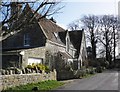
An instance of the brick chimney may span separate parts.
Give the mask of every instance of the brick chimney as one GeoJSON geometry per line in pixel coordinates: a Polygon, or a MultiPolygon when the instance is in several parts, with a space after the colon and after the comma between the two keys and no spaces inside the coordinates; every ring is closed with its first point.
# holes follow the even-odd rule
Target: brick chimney
{"type": "Polygon", "coordinates": [[[22,8],[22,4],[21,4],[18,2],[11,2],[11,7],[10,5],[11,9],[11,12],[10,10],[11,15],[10,15],[12,18],[10,22],[10,26],[11,24],[10,28],[13,28],[18,25],[19,21],[18,20],[20,13],[21,15],[22,8]]]}

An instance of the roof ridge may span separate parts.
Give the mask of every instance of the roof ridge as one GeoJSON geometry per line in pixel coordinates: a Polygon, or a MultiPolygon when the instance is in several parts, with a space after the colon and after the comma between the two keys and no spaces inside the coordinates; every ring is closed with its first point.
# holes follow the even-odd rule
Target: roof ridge
{"type": "MultiPolygon", "coordinates": [[[[50,22],[63,30],[66,31],[65,29],[60,26],[56,23],[55,23],[49,19],[44,17],[43,17],[42,21],[44,19],[50,22]]],[[[28,9],[29,7],[33,14],[35,11],[35,10],[31,8],[29,4],[27,4],[26,7],[28,6],[28,9]]],[[[38,15],[36,16],[35,14],[35,18],[37,19],[37,16],[41,17],[43,16],[39,13],[38,12],[34,13],[38,15]]],[[[40,19],[39,23],[41,21],[40,19]]]]}

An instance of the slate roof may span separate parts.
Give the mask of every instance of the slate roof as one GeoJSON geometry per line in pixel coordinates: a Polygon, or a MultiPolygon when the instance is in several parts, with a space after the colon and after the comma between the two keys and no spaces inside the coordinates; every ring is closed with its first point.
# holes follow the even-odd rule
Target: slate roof
{"type": "Polygon", "coordinates": [[[69,53],[65,52],[60,52],[59,50],[59,52],[62,56],[63,57],[68,59],[72,59],[73,58],[69,53]]]}
{"type": "Polygon", "coordinates": [[[83,32],[82,30],[77,30],[73,31],[70,31],[69,34],[71,42],[76,49],[80,49],[81,45],[82,38],[83,32]]]}
{"type": "MultiPolygon", "coordinates": [[[[81,46],[82,37],[83,33],[83,30],[75,30],[73,31],[68,31],[69,32],[70,40],[73,45],[76,50],[77,48],[77,54],[79,54],[81,46]]],[[[66,32],[59,32],[59,36],[61,40],[65,45],[66,43],[65,39],[67,32],[67,30],[66,32]]],[[[77,56],[78,58],[78,55],[77,56]]]]}
{"type": "Polygon", "coordinates": [[[55,36],[54,31],[56,33],[60,32],[64,32],[66,31],[55,23],[48,19],[44,18],[40,20],[39,23],[39,24],[42,28],[46,35],[48,40],[55,42],[56,42],[63,45],[63,44],[60,39],[60,38],[55,36]]]}
{"type": "MultiPolygon", "coordinates": [[[[48,40],[52,41],[52,42],[55,42],[64,45],[63,42],[60,39],[59,37],[55,37],[55,35],[54,32],[58,33],[58,32],[65,32],[66,30],[56,24],[56,23],[49,19],[46,18],[41,18],[43,16],[38,13],[35,14],[35,17],[38,20],[38,23],[43,30],[46,36],[46,35],[48,40]],[[41,18],[41,19],[40,19],[41,18]]],[[[33,9],[30,10],[34,13],[35,11],[33,9]]],[[[30,8],[30,6],[27,4],[27,7],[30,8]]]]}
{"type": "MultiPolygon", "coordinates": [[[[82,30],[77,30],[73,31],[68,31],[69,32],[70,40],[73,45],[75,48],[76,49],[80,49],[81,45],[82,38],[83,32],[82,30]]],[[[61,40],[65,45],[66,43],[65,39],[67,32],[67,31],[64,32],[59,32],[59,36],[61,40]]]]}
{"type": "MultiPolygon", "coordinates": [[[[43,33],[47,34],[44,36],[47,36],[47,39],[53,42],[60,43],[58,44],[64,45],[62,41],[61,41],[59,37],[55,37],[55,36],[54,32],[58,32],[67,31],[65,30],[49,19],[45,18],[43,18],[39,20],[37,19],[41,17],[42,16],[38,13],[36,13],[35,16],[35,18],[34,19],[39,21],[35,21],[38,22],[38,23],[43,30],[41,31],[45,31],[43,33]]],[[[20,16],[23,18],[25,16],[22,16],[26,13],[24,12],[27,12],[27,15],[26,15],[28,18],[31,17],[30,14],[35,12],[32,8],[31,10],[31,6],[30,8],[29,4],[27,4],[24,9],[20,16]]],[[[12,35],[10,35],[5,38],[5,39],[9,37],[10,36],[12,35]]]]}

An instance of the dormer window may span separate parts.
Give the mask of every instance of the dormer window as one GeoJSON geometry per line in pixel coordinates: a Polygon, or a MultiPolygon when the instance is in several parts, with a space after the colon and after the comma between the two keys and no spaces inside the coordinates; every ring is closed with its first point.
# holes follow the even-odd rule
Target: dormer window
{"type": "Polygon", "coordinates": [[[54,32],[55,37],[58,38],[58,33],[56,32],[54,32]]]}
{"type": "Polygon", "coordinates": [[[24,35],[24,46],[30,46],[30,38],[28,33],[24,35]]]}
{"type": "Polygon", "coordinates": [[[70,42],[69,33],[67,31],[66,38],[66,51],[69,52],[70,46],[70,42]]]}

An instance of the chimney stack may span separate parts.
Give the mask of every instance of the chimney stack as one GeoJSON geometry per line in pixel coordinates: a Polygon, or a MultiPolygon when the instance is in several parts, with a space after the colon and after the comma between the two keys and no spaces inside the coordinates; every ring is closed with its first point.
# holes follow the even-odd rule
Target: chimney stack
{"type": "Polygon", "coordinates": [[[56,23],[56,21],[52,16],[50,19],[52,22],[56,23]]]}
{"type": "Polygon", "coordinates": [[[20,14],[22,10],[22,4],[21,4],[18,2],[11,2],[11,16],[14,16],[16,13],[17,17],[16,15],[17,18],[19,14],[20,14]]]}

